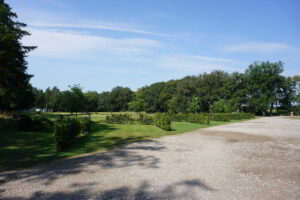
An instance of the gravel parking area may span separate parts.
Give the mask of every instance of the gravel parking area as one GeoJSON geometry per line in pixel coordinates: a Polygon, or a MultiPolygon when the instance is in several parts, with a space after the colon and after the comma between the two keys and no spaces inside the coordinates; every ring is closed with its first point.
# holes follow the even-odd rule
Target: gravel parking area
{"type": "Polygon", "coordinates": [[[85,199],[89,200],[96,199],[104,200],[109,199],[187,199],[226,199],[231,200],[258,199],[275,200],[300,199],[300,120],[291,119],[282,117],[269,117],[204,129],[180,135],[163,137],[158,139],[131,144],[110,152],[101,152],[63,160],[51,163],[46,166],[27,170],[6,172],[0,174],[0,199],[33,200],[31,199],[45,200],[70,199],[74,200],[85,199]]]}

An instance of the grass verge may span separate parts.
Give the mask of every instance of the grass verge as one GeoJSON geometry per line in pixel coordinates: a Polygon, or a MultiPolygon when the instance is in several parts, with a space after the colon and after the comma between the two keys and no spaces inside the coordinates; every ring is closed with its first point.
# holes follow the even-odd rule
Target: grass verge
{"type": "Polygon", "coordinates": [[[224,122],[216,122],[212,121],[210,125],[206,125],[183,122],[172,122],[172,131],[165,131],[153,125],[142,125],[136,124],[132,125],[122,124],[116,124],[112,125],[103,123],[95,122],[92,127],[92,132],[86,136],[82,136],[74,141],[71,147],[62,152],[56,152],[53,133],[47,132],[21,132],[5,130],[0,130],[0,171],[4,171],[18,169],[27,168],[39,164],[47,163],[55,159],[69,157],[92,152],[105,150],[109,150],[122,145],[133,142],[143,140],[160,137],[162,136],[178,134],[202,128],[225,124],[224,122]]]}

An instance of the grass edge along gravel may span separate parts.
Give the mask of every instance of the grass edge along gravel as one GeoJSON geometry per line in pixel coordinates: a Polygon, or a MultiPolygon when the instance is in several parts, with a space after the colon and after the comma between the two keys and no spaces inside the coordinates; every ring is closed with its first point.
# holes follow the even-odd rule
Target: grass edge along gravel
{"type": "Polygon", "coordinates": [[[0,172],[9,170],[22,169],[34,166],[42,165],[50,162],[51,161],[58,160],[64,158],[71,158],[101,151],[107,151],[130,143],[165,136],[180,134],[193,131],[199,129],[241,121],[246,121],[244,120],[236,120],[238,121],[224,122],[217,122],[211,121],[210,125],[198,124],[186,122],[172,122],[172,131],[165,131],[153,125],[139,125],[137,124],[133,125],[117,124],[111,125],[103,123],[95,122],[92,131],[89,135],[82,136],[75,140],[71,147],[62,152],[56,152],[54,143],[51,137],[52,133],[38,132],[5,132],[1,131],[0,134],[3,139],[4,134],[7,143],[11,142],[10,138],[16,142],[9,145],[5,145],[5,141],[0,142],[0,158],[1,156],[0,165],[0,172]]]}

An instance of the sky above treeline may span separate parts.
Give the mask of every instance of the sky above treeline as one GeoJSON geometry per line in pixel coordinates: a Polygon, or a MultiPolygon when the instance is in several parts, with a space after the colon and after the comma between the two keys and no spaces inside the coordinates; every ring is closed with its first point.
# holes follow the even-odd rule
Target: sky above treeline
{"type": "Polygon", "coordinates": [[[29,68],[28,72],[34,75],[31,81],[34,87],[45,89],[49,86],[57,86],[62,90],[67,89],[68,85],[79,84],[86,90],[107,91],[116,86],[125,86],[135,90],[141,87],[155,82],[181,78],[187,75],[194,75],[215,70],[223,70],[229,72],[243,72],[253,61],[267,61],[276,62],[280,60],[285,63],[285,76],[300,75],[300,0],[293,0],[205,0],[114,0],[5,0],[19,16],[18,20],[27,24],[27,29],[32,35],[24,38],[22,42],[26,45],[37,45],[37,49],[30,53],[28,58],[29,68]]]}

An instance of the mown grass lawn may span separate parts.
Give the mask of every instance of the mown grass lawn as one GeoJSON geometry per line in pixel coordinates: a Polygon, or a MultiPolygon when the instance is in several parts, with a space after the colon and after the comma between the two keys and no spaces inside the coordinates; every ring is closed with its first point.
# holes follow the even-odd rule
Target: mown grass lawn
{"type": "Polygon", "coordinates": [[[85,136],[82,136],[76,139],[71,146],[63,152],[56,152],[53,133],[49,132],[20,132],[5,130],[0,130],[0,171],[4,171],[25,168],[33,166],[37,164],[41,164],[49,162],[55,159],[69,157],[92,152],[104,150],[109,150],[121,145],[127,144],[127,143],[159,137],[167,135],[179,134],[185,132],[207,127],[223,124],[223,122],[215,122],[211,121],[210,125],[206,125],[183,122],[172,122],[172,131],[165,131],[153,125],[125,124],[114,124],[114,125],[97,122],[93,123],[92,132],[85,136]]]}

